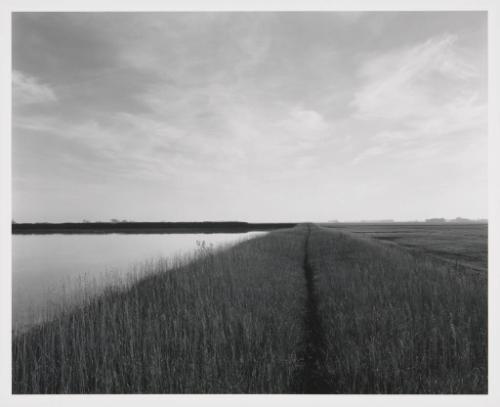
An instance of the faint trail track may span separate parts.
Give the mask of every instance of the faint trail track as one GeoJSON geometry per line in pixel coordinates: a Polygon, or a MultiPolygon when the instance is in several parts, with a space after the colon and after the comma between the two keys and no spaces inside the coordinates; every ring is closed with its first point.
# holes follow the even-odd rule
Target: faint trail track
{"type": "Polygon", "coordinates": [[[298,356],[301,366],[296,373],[293,385],[293,393],[320,394],[326,394],[331,393],[331,380],[325,366],[326,347],[325,340],[325,334],[319,314],[318,309],[318,301],[317,292],[315,284],[315,273],[309,259],[309,243],[311,231],[311,227],[309,225],[305,241],[303,267],[305,276],[307,291],[306,309],[304,315],[304,339],[298,356]]]}

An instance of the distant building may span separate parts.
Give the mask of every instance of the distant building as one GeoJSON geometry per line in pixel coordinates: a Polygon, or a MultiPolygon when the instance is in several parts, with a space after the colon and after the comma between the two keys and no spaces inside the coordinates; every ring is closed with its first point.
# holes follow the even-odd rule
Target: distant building
{"type": "Polygon", "coordinates": [[[426,219],[425,222],[430,223],[442,223],[446,222],[446,219],[444,218],[428,218],[430,219],[426,219]]]}

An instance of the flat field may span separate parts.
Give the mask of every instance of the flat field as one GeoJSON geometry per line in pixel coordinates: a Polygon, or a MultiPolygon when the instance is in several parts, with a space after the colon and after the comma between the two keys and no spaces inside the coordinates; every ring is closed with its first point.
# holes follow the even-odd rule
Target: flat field
{"type": "Polygon", "coordinates": [[[488,260],[488,225],[484,223],[405,223],[387,223],[383,224],[355,223],[330,223],[320,225],[335,230],[348,232],[354,235],[367,236],[385,242],[391,242],[414,251],[424,252],[431,255],[478,270],[486,271],[488,260]]]}

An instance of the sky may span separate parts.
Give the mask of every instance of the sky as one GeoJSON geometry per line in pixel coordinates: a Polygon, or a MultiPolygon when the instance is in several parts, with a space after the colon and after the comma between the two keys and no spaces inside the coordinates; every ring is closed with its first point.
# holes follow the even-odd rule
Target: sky
{"type": "Polygon", "coordinates": [[[487,218],[487,17],[485,12],[348,12],[34,13],[14,13],[12,20],[12,179],[13,219],[17,222],[105,221],[114,218],[142,221],[200,221],[207,220],[286,221],[370,220],[377,219],[413,220],[434,217],[487,218]]]}

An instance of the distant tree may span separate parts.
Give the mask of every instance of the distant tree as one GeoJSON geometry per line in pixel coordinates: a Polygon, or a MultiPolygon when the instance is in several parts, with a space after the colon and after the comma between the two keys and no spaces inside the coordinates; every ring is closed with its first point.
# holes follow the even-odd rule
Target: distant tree
{"type": "Polygon", "coordinates": [[[83,219],[83,223],[92,223],[87,219],[83,219]]]}
{"type": "Polygon", "coordinates": [[[113,218],[109,220],[111,221],[109,222],[114,223],[119,223],[119,220],[115,218],[113,218]]]}
{"type": "Polygon", "coordinates": [[[430,223],[442,223],[446,222],[446,219],[444,218],[428,218],[430,219],[426,219],[425,222],[430,223]]]}

